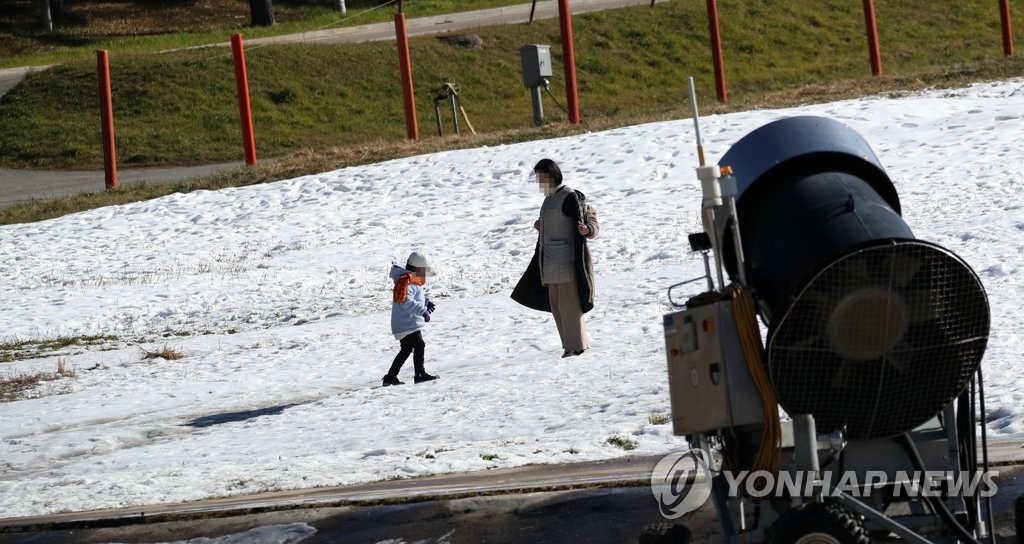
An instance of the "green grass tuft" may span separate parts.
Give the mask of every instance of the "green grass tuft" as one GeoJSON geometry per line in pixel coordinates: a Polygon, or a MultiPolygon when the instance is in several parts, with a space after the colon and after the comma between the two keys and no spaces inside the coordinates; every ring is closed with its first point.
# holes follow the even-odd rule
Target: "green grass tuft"
{"type": "Polygon", "coordinates": [[[611,445],[616,446],[624,450],[629,451],[636,449],[637,445],[637,442],[627,438],[616,436],[609,438],[606,442],[611,445]]]}
{"type": "Polygon", "coordinates": [[[61,336],[47,339],[27,340],[12,339],[0,341],[0,363],[26,359],[39,358],[67,348],[101,346],[118,341],[118,337],[107,335],[87,335],[83,336],[61,336]]]}
{"type": "Polygon", "coordinates": [[[652,425],[662,425],[667,423],[671,421],[671,416],[666,414],[651,414],[648,418],[648,423],[652,425]]]}

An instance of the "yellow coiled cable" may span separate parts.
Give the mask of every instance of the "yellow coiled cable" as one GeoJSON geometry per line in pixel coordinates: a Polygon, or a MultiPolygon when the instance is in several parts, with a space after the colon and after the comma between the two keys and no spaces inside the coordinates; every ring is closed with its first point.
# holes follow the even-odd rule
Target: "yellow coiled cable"
{"type": "Polygon", "coordinates": [[[763,404],[765,424],[757,455],[754,462],[753,470],[765,470],[775,473],[778,469],[778,464],[781,445],[781,425],[779,420],[777,399],[769,377],[765,369],[765,354],[761,339],[760,331],[757,324],[755,305],[752,297],[747,289],[735,283],[731,288],[734,310],[734,315],[748,369],[756,387],[762,398],[763,404]]]}

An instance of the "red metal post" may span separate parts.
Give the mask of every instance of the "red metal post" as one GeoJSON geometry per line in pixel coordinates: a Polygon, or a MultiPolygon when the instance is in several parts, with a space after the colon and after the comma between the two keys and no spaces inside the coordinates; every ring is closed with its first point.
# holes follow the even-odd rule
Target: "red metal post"
{"type": "Polygon", "coordinates": [[[559,0],[558,4],[563,52],[563,59],[566,82],[567,107],[570,124],[580,124],[577,83],[571,17],[571,13],[568,0],[559,0]]]}
{"type": "Polygon", "coordinates": [[[718,13],[716,0],[707,0],[707,6],[713,65],[716,87],[717,97],[719,101],[724,102],[728,101],[721,41],[721,37],[719,27],[718,13]]]}
{"type": "Polygon", "coordinates": [[[416,115],[413,81],[405,15],[400,10],[395,16],[396,41],[398,50],[401,82],[402,86],[407,130],[407,138],[411,140],[418,140],[418,127],[416,115]]]}
{"type": "Polygon", "coordinates": [[[1014,55],[1012,29],[1012,22],[1010,10],[1009,0],[1000,0],[1001,23],[1004,53],[1006,56],[1010,56],[1014,55]]]}
{"type": "Polygon", "coordinates": [[[97,50],[97,60],[101,117],[101,128],[104,159],[105,185],[107,189],[118,189],[116,162],[116,155],[113,117],[112,96],[108,52],[104,50],[97,50]]]}
{"type": "Polygon", "coordinates": [[[249,89],[244,51],[241,34],[232,34],[231,39],[235,70],[236,88],[239,107],[242,137],[246,164],[250,166],[255,165],[257,159],[254,138],[249,89]]]}
{"type": "Polygon", "coordinates": [[[878,76],[882,75],[882,68],[876,17],[874,7],[873,0],[863,0],[866,28],[872,72],[874,76],[878,76]]]}

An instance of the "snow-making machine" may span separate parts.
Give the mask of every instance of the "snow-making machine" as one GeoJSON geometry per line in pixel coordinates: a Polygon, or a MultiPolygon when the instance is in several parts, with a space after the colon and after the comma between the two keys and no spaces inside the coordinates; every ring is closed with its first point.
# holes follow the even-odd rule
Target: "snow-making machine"
{"type": "Polygon", "coordinates": [[[968,264],[949,250],[916,238],[903,220],[896,189],[874,152],[857,132],[838,122],[824,117],[804,116],[780,119],[756,129],[734,144],[716,165],[702,165],[697,170],[703,193],[703,232],[690,235],[691,249],[703,255],[706,275],[671,287],[668,296],[675,309],[663,318],[674,434],[685,436],[705,467],[724,542],[859,543],[894,537],[907,542],[993,542],[990,497],[995,487],[989,474],[984,426],[984,394],[980,365],[989,334],[990,314],[985,289],[968,264]],[[691,286],[706,278],[705,292],[691,286]]]}

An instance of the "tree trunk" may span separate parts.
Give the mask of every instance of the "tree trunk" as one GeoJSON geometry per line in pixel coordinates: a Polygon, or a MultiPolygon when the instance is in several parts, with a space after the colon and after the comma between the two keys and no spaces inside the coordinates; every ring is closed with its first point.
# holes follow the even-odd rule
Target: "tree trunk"
{"type": "Polygon", "coordinates": [[[51,0],[42,0],[43,12],[43,25],[44,31],[49,32],[53,32],[53,22],[51,8],[51,0]]]}
{"type": "Polygon", "coordinates": [[[251,22],[252,26],[274,26],[276,23],[273,11],[272,0],[249,0],[251,12],[251,22]]]}
{"type": "Polygon", "coordinates": [[[342,13],[340,14],[346,14],[347,10],[345,0],[334,0],[334,10],[342,13]]]}

